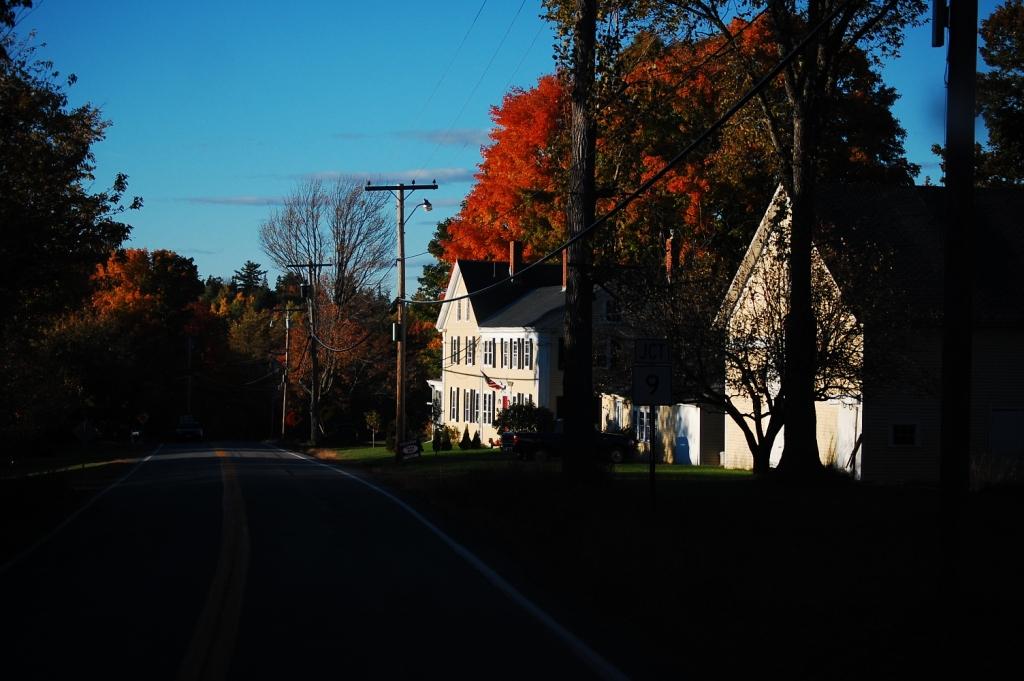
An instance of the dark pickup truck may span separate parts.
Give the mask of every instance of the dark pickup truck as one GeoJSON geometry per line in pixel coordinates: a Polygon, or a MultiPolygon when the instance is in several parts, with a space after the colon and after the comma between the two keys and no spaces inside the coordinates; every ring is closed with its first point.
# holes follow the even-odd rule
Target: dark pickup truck
{"type": "MultiPolygon", "coordinates": [[[[563,433],[557,432],[543,433],[527,431],[502,433],[501,440],[503,453],[515,454],[519,459],[543,459],[554,456],[558,456],[568,448],[574,446],[583,446],[579,443],[573,443],[563,433]]],[[[635,456],[637,451],[635,441],[630,435],[608,432],[594,432],[595,454],[597,458],[613,463],[620,463],[635,456]]]]}

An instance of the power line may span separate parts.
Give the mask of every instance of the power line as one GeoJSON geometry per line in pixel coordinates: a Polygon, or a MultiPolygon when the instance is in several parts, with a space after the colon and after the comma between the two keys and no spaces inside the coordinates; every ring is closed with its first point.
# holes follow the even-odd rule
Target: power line
{"type": "Polygon", "coordinates": [[[464,112],[489,71],[493,63],[508,37],[514,24],[526,3],[526,0],[522,0],[518,8],[477,81],[467,96],[458,112],[445,132],[438,140],[427,160],[418,170],[422,170],[428,167],[436,154],[441,145],[449,136],[455,125],[464,112]]]}
{"type": "Polygon", "coordinates": [[[455,62],[461,50],[476,24],[478,19],[487,3],[487,0],[484,0],[478,9],[471,23],[444,70],[420,109],[420,111],[416,118],[420,118],[427,109],[433,98],[455,62]]]}
{"type": "MultiPolygon", "coordinates": [[[[753,26],[756,21],[768,11],[766,6],[730,38],[725,39],[717,49],[707,55],[697,64],[690,67],[679,76],[683,79],[688,78],[695,74],[712,60],[718,58],[729,48],[738,49],[737,39],[753,26]]],[[[526,203],[521,202],[491,220],[492,224],[497,224],[514,213],[526,203]]],[[[641,61],[650,51],[652,45],[649,41],[640,58],[641,61]]],[[[629,85],[635,84],[636,80],[622,86],[615,96],[621,95],[629,85]]],[[[543,29],[543,24],[535,35],[533,41],[527,51],[531,48],[543,29]]],[[[525,61],[526,54],[525,52],[516,69],[525,61]]],[[[468,141],[463,143],[461,150],[468,146],[468,141]]],[[[428,251],[409,258],[417,257],[430,252],[428,251]]],[[[504,90],[508,91],[508,84],[504,90]]],[[[426,301],[430,302],[440,302],[438,301],[426,301]]],[[[510,77],[509,85],[512,79],[510,77]]]]}
{"type": "MultiPolygon", "coordinates": [[[[565,250],[571,245],[588,236],[597,228],[619,213],[659,181],[694,150],[722,127],[744,106],[765,88],[791,62],[797,57],[810,42],[838,13],[857,0],[852,0],[842,5],[838,5],[806,34],[771,70],[749,89],[710,126],[694,140],[687,145],[646,181],[642,182],[634,191],[619,201],[611,209],[580,232],[549,253],[518,271],[515,277],[520,277],[528,271],[542,264],[565,250]]],[[[421,300],[403,300],[403,304],[422,305],[431,305],[442,304],[473,298],[510,283],[514,277],[508,277],[499,281],[467,294],[453,298],[427,301],[421,300]]]]}

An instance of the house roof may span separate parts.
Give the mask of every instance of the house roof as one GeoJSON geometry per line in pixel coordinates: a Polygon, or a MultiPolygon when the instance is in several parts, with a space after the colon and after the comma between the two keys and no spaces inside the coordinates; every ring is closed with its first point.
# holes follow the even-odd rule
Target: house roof
{"type": "Polygon", "coordinates": [[[544,319],[553,313],[555,323],[560,322],[565,302],[565,290],[560,285],[539,287],[528,291],[505,307],[479,322],[480,327],[502,328],[507,327],[533,327],[550,325],[553,319],[544,319]]]}
{"type": "MultiPolygon", "coordinates": [[[[943,305],[946,197],[942,187],[883,187],[863,186],[826,187],[821,193],[818,209],[821,223],[817,245],[830,270],[844,290],[873,285],[869,259],[880,256],[891,258],[890,285],[905,295],[915,317],[940,318],[943,305]],[[855,258],[843,256],[851,251],[855,258]]],[[[1019,275],[1024,263],[1024,191],[1009,189],[978,189],[975,194],[974,251],[974,321],[985,325],[1024,322],[1024,279],[1019,275]]]]}
{"type": "MultiPolygon", "coordinates": [[[[942,187],[892,187],[865,185],[822,186],[818,194],[819,225],[814,244],[858,317],[870,317],[870,311],[858,308],[864,290],[887,286],[916,320],[941,320],[943,297],[945,193],[942,187]]],[[[975,196],[976,218],[974,229],[974,322],[988,324],[1024,324],[1024,278],[1019,274],[1024,264],[1024,191],[1011,189],[978,189],[975,196]]],[[[765,214],[727,293],[720,314],[731,314],[777,220],[779,207],[789,211],[780,187],[765,214]]]]}
{"type": "MultiPolygon", "coordinates": [[[[473,294],[495,284],[504,283],[479,295],[469,298],[475,317],[482,326],[492,316],[519,301],[538,288],[553,287],[561,288],[561,267],[557,265],[539,265],[517,275],[509,281],[507,262],[468,260],[456,260],[453,275],[457,269],[469,294],[473,294]]],[[[523,308],[518,316],[529,317],[528,308],[523,308]]],[[[488,322],[487,326],[497,326],[488,322]]]]}

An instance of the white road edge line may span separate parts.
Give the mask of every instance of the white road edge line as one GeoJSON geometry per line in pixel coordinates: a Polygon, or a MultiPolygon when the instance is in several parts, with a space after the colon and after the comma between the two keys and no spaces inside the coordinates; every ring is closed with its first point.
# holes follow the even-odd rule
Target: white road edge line
{"type": "Polygon", "coordinates": [[[297,458],[329,469],[358,482],[384,496],[404,510],[439,538],[457,554],[466,561],[489,582],[534,617],[558,638],[593,671],[603,679],[625,680],[630,678],[605,659],[541,608],[519,591],[510,583],[473,553],[460,544],[405,502],[382,488],[338,467],[332,466],[307,456],[275,447],[279,451],[297,458]]]}
{"type": "Polygon", "coordinates": [[[8,570],[32,554],[40,547],[48,542],[93,505],[97,501],[113,489],[127,480],[140,466],[149,461],[163,448],[163,442],[157,448],[134,466],[123,476],[89,499],[85,504],[75,511],[47,534],[0,566],[0,576],[8,570]]]}

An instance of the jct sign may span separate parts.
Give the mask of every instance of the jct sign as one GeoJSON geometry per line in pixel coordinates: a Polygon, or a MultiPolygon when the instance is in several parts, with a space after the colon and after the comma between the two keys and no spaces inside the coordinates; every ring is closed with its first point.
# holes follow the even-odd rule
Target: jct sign
{"type": "Polygon", "coordinates": [[[671,355],[669,342],[663,339],[636,339],[635,344],[632,399],[635,405],[659,405],[672,404],[671,387],[671,355]]]}

